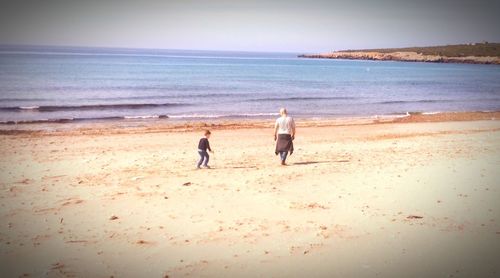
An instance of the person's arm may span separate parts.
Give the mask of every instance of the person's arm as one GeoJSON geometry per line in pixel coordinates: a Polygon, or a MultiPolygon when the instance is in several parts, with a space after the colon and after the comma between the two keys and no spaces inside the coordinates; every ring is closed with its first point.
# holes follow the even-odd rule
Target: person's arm
{"type": "Polygon", "coordinates": [[[209,139],[206,139],[207,149],[211,152],[213,152],[210,146],[210,144],[208,140],[209,139]]]}
{"type": "Polygon", "coordinates": [[[292,140],[294,140],[296,131],[296,127],[294,119],[292,117],[291,126],[291,134],[292,140]]]}
{"type": "Polygon", "coordinates": [[[276,142],[277,138],[278,128],[279,127],[278,122],[278,121],[275,122],[274,135],[274,139],[276,142]]]}

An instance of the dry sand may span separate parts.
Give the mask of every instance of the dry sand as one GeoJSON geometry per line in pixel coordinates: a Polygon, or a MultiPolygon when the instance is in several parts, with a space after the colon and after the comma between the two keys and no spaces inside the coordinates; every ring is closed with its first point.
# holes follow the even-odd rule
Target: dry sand
{"type": "Polygon", "coordinates": [[[188,276],[271,277],[494,277],[500,274],[500,120],[429,122],[421,118],[418,122],[359,125],[333,125],[313,126],[299,122],[294,154],[289,158],[289,166],[281,167],[275,154],[271,128],[255,126],[240,128],[216,126],[210,141],[216,153],[212,157],[211,170],[194,170],[197,159],[196,145],[201,133],[195,125],[194,131],[143,129],[101,130],[90,134],[80,131],[52,132],[4,132],[0,137],[1,156],[0,161],[0,276],[99,277],[177,277],[188,276]]]}

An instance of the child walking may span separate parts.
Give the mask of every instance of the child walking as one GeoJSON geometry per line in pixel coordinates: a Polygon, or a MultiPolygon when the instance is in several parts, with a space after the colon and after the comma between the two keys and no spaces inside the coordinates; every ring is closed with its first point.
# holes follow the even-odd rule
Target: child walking
{"type": "Polygon", "coordinates": [[[205,137],[201,138],[198,145],[198,152],[200,156],[200,159],[196,167],[200,170],[202,163],[205,168],[210,168],[210,166],[208,166],[209,159],[209,155],[207,151],[207,149],[212,153],[213,153],[208,140],[210,138],[211,132],[207,129],[204,134],[205,137]]]}

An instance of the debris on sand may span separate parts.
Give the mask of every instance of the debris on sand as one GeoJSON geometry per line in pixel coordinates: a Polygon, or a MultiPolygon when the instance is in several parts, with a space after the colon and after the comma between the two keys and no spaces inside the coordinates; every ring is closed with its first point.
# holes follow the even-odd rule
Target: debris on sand
{"type": "Polygon", "coordinates": [[[86,243],[89,241],[85,240],[68,240],[70,241],[66,241],[66,243],[86,243]]]}
{"type": "Polygon", "coordinates": [[[51,266],[52,271],[53,270],[60,269],[64,268],[64,264],[63,264],[59,262],[55,263],[54,262],[51,266]]]}
{"type": "Polygon", "coordinates": [[[306,206],[309,208],[314,208],[312,209],[316,208],[327,209],[329,208],[323,205],[317,204],[319,203],[313,202],[315,203],[311,203],[306,206]]]}
{"type": "Polygon", "coordinates": [[[17,182],[17,184],[29,184],[33,181],[32,180],[27,178],[22,180],[17,182]]]}
{"type": "Polygon", "coordinates": [[[61,204],[63,205],[60,206],[65,206],[77,204],[80,204],[84,202],[84,200],[78,199],[69,198],[65,200],[67,201],[61,204]]]}
{"type": "Polygon", "coordinates": [[[184,185],[182,186],[189,186],[193,184],[190,182],[186,182],[182,184],[184,185]]]}
{"type": "Polygon", "coordinates": [[[414,215],[410,215],[406,218],[409,219],[421,219],[424,217],[422,216],[414,215]]]}
{"type": "Polygon", "coordinates": [[[315,202],[311,203],[304,203],[292,202],[290,206],[291,209],[329,209],[329,207],[320,204],[315,202]]]}
{"type": "Polygon", "coordinates": [[[114,220],[118,219],[118,217],[114,215],[113,215],[108,219],[110,220],[114,220]]]}

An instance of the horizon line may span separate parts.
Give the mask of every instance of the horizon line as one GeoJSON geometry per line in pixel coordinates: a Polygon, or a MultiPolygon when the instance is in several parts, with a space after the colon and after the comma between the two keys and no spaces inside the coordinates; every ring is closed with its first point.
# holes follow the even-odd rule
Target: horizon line
{"type": "Polygon", "coordinates": [[[468,42],[445,44],[428,45],[424,46],[420,45],[405,46],[395,47],[391,46],[387,47],[365,48],[350,48],[333,50],[333,49],[328,50],[311,52],[309,51],[266,51],[258,50],[254,51],[248,50],[218,49],[217,50],[211,49],[192,49],[170,48],[142,47],[130,47],[122,46],[118,47],[112,46],[88,46],[66,45],[35,44],[14,44],[8,43],[6,44],[0,43],[0,50],[3,48],[48,48],[61,49],[68,48],[68,50],[72,48],[77,49],[84,49],[119,50],[130,51],[139,50],[162,51],[176,51],[199,52],[228,52],[251,53],[263,53],[296,54],[294,55],[325,53],[337,51],[369,50],[382,49],[392,49],[407,48],[451,46],[456,45],[470,45],[487,43],[490,44],[500,44],[500,42],[480,41],[482,42],[468,42]]]}
{"type": "Polygon", "coordinates": [[[87,46],[65,45],[59,45],[37,44],[4,44],[0,43],[0,49],[4,48],[13,47],[11,48],[19,47],[30,48],[28,47],[49,48],[58,48],[62,49],[64,48],[96,49],[131,50],[141,50],[174,51],[188,51],[195,52],[199,51],[212,52],[225,52],[260,53],[272,53],[293,54],[297,54],[308,53],[306,52],[284,51],[264,51],[258,50],[254,51],[246,50],[237,50],[219,49],[215,50],[211,49],[190,49],[172,48],[140,47],[129,47],[121,46],[123,47],[105,46],[87,46]]]}

